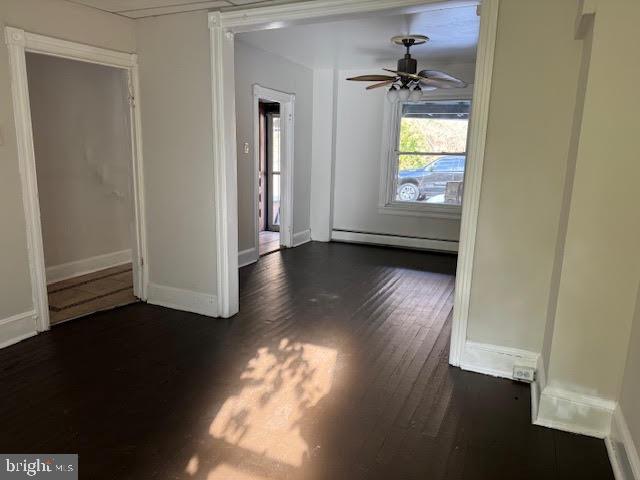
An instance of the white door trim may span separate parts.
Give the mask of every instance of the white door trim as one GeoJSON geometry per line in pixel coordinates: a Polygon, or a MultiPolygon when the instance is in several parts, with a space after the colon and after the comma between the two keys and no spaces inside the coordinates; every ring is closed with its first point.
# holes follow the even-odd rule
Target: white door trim
{"type": "Polygon", "coordinates": [[[481,15],[480,30],[477,51],[474,86],[468,143],[465,178],[465,190],[463,200],[454,301],[449,363],[459,367],[467,340],[467,330],[474,261],[476,236],[480,199],[491,88],[499,4],[499,0],[483,0],[479,11],[481,15]]]}
{"type": "Polygon", "coordinates": [[[148,276],[143,180],[142,148],[137,55],[104,49],[27,32],[19,28],[5,27],[5,40],[9,53],[13,106],[17,140],[19,165],[25,218],[32,296],[36,317],[36,331],[49,330],[49,314],[38,193],[26,64],[26,52],[38,53],[122,69],[127,72],[130,92],[130,121],[131,129],[135,240],[132,250],[134,281],[134,294],[146,301],[148,276]]]}
{"type": "Polygon", "coordinates": [[[255,84],[253,88],[253,156],[254,160],[253,193],[255,239],[254,246],[258,253],[259,249],[258,186],[259,166],[259,100],[265,100],[280,103],[281,147],[281,197],[280,234],[280,245],[290,248],[293,244],[293,188],[294,146],[294,124],[295,94],[282,92],[255,84]]]}
{"type": "MultiPolygon", "coordinates": [[[[380,12],[397,13],[471,5],[478,5],[480,1],[438,0],[355,0],[348,2],[341,0],[314,0],[309,1],[224,12],[210,12],[209,17],[211,48],[215,190],[217,227],[218,291],[221,316],[228,317],[239,311],[237,232],[237,184],[235,88],[234,75],[234,33],[272,28],[280,28],[314,19],[336,20],[354,15],[380,12]]],[[[467,326],[482,172],[487,124],[499,0],[482,0],[480,9],[481,18],[468,150],[465,195],[462,211],[460,241],[450,356],[450,363],[459,367],[461,354],[467,337],[467,326]]]]}
{"type": "MultiPolygon", "coordinates": [[[[370,14],[381,12],[397,14],[428,10],[438,10],[479,4],[480,0],[330,0],[311,0],[289,4],[284,4],[227,11],[220,14],[221,23],[222,27],[234,33],[285,27],[298,23],[307,23],[313,19],[323,19],[327,21],[346,19],[351,15],[370,14]]],[[[209,15],[216,15],[220,12],[213,12],[209,15]]]]}

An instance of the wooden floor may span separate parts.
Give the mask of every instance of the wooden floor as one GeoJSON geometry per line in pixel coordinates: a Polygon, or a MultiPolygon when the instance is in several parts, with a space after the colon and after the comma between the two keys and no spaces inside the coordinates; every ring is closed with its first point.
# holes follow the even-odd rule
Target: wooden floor
{"type": "Polygon", "coordinates": [[[52,283],[47,286],[50,318],[50,324],[53,325],[89,314],[136,302],[138,301],[133,292],[133,284],[132,267],[130,263],[124,265],[113,267],[52,283]]]}
{"type": "Polygon", "coordinates": [[[265,231],[261,231],[259,234],[259,255],[265,255],[277,251],[281,249],[280,242],[280,232],[265,231]]]}
{"type": "Polygon", "coordinates": [[[68,322],[40,335],[0,351],[0,452],[80,453],[80,479],[198,479],[221,480],[304,479],[613,479],[603,441],[531,426],[529,386],[462,371],[447,365],[455,261],[447,256],[356,245],[311,243],[264,257],[259,263],[241,269],[241,313],[231,319],[215,319],[139,303],[68,322]]]}

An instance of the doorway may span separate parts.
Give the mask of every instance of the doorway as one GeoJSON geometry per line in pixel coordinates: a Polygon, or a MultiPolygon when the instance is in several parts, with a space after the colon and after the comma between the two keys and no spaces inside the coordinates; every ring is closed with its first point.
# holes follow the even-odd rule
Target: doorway
{"type": "Polygon", "coordinates": [[[281,172],[280,151],[281,147],[280,136],[280,103],[259,100],[259,143],[258,194],[258,226],[259,236],[258,251],[261,256],[280,250],[280,206],[281,172]]]}
{"type": "MultiPolygon", "coordinates": [[[[95,302],[93,312],[108,307],[106,297],[125,291],[130,295],[124,303],[138,299],[145,300],[149,266],[145,263],[146,252],[140,114],[136,101],[138,89],[137,55],[98,48],[31,33],[12,27],[5,27],[11,68],[11,81],[23,202],[26,222],[29,265],[34,304],[34,334],[49,329],[51,324],[50,305],[72,309],[81,304],[95,302]],[[67,227],[66,219],[50,218],[47,232],[43,232],[43,212],[52,205],[41,202],[36,150],[47,152],[50,145],[62,146],[58,158],[72,157],[87,170],[103,196],[115,197],[127,204],[126,213],[127,249],[85,256],[80,259],[64,260],[56,265],[47,265],[43,234],[58,234],[67,227]],[[118,79],[121,93],[118,98],[104,99],[105,108],[86,107],[95,120],[88,120],[78,113],[65,120],[71,124],[64,135],[53,132],[48,142],[35,139],[34,131],[44,116],[49,124],[55,124],[57,113],[69,114],[69,105],[59,108],[47,103],[37,103],[42,112],[32,112],[30,97],[30,80],[27,69],[33,55],[72,63],[76,67],[105,68],[118,79]],[[108,137],[107,132],[120,129],[123,138],[117,155],[125,160],[118,168],[107,166],[99,159],[109,145],[100,142],[108,137]],[[73,294],[64,291],[71,283],[83,293],[83,299],[67,301],[64,297],[73,294]],[[116,120],[100,124],[98,114],[120,108],[116,120]],[[49,293],[59,293],[56,303],[49,301],[49,293]],[[47,284],[53,279],[60,280],[55,288],[47,284]],[[90,140],[89,131],[94,131],[96,140],[90,140]]],[[[93,204],[78,197],[77,201],[64,204],[55,212],[72,213],[69,217],[81,224],[80,233],[73,241],[86,234],[93,235],[94,242],[110,235],[106,214],[91,210],[98,220],[91,225],[91,214],[84,217],[77,212],[93,204]],[[95,228],[103,228],[97,236],[95,228]]],[[[55,173],[67,186],[55,183],[50,187],[54,195],[77,192],[87,186],[75,169],[55,173]]],[[[58,167],[51,158],[50,164],[40,167],[41,173],[58,167]]],[[[51,259],[65,248],[47,254],[51,259]]],[[[75,308],[73,318],[90,312],[78,312],[75,308]]],[[[79,110],[84,102],[76,99],[76,105],[79,110]]],[[[79,80],[77,74],[67,79],[79,80]]],[[[91,82],[85,82],[85,87],[89,89],[91,82]]],[[[56,88],[52,99],[60,92],[56,88]]]]}
{"type": "MultiPolygon", "coordinates": [[[[212,108],[214,124],[214,159],[216,215],[217,295],[220,317],[230,317],[239,311],[238,251],[237,198],[236,112],[234,102],[224,100],[235,95],[234,63],[234,33],[262,30],[294,23],[317,21],[329,17],[335,18],[386,11],[391,14],[390,3],[380,0],[357,4],[334,5],[329,15],[325,4],[307,5],[302,10],[299,3],[280,6],[276,14],[268,7],[228,12],[209,12],[210,46],[212,73],[212,108]]],[[[478,219],[484,150],[487,128],[499,0],[483,0],[477,12],[480,16],[479,33],[473,91],[473,105],[469,130],[465,179],[465,200],[462,211],[451,341],[449,362],[455,366],[460,366],[467,347],[467,328],[474,257],[475,237],[478,219]]],[[[415,7],[425,11],[441,6],[443,2],[432,0],[408,0],[397,7],[415,7]]]]}
{"type": "Polygon", "coordinates": [[[26,53],[26,59],[41,226],[47,284],[50,325],[57,324],[92,313],[138,301],[133,291],[132,247],[133,225],[131,154],[128,95],[126,72],[115,68],[35,53],[26,53]]]}
{"type": "Polygon", "coordinates": [[[253,117],[254,155],[254,193],[255,257],[248,264],[258,260],[260,256],[293,246],[293,169],[294,147],[294,109],[295,95],[263,87],[256,84],[253,88],[253,117]]]}

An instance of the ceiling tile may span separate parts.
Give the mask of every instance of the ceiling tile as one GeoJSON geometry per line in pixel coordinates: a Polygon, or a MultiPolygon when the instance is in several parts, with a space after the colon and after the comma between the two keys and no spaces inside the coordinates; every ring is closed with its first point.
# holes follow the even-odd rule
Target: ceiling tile
{"type": "Polygon", "coordinates": [[[230,0],[231,3],[238,6],[241,5],[253,4],[258,3],[272,3],[267,0],[230,0]]]}
{"type": "Polygon", "coordinates": [[[68,0],[74,3],[80,4],[106,11],[120,14],[134,18],[180,12],[181,11],[190,11],[204,9],[217,9],[234,5],[225,0],[68,0]]]}
{"type": "Polygon", "coordinates": [[[138,18],[184,12],[200,10],[213,9],[232,6],[227,0],[211,0],[209,1],[202,1],[185,4],[171,6],[147,8],[132,10],[126,10],[118,12],[117,13],[133,18],[138,18]]]}

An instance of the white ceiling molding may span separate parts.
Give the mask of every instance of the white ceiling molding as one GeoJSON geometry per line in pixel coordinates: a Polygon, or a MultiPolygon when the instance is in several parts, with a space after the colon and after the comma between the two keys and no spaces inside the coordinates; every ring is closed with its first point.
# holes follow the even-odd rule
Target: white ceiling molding
{"type": "Polygon", "coordinates": [[[318,22],[321,17],[326,22],[334,20],[346,19],[350,15],[361,15],[365,10],[367,14],[375,14],[379,12],[386,12],[390,14],[407,14],[424,11],[479,5],[479,0],[450,0],[446,1],[434,0],[424,0],[423,2],[414,0],[351,0],[347,2],[343,0],[320,0],[310,1],[300,1],[296,9],[292,10],[289,4],[299,2],[263,2],[259,4],[259,8],[223,11],[223,21],[226,28],[236,33],[266,29],[279,28],[302,23],[311,23],[318,22]],[[283,15],[288,15],[287,19],[283,21],[283,15]],[[260,25],[256,24],[256,19],[260,19],[260,25]],[[321,10],[317,8],[321,4],[321,10]]]}

